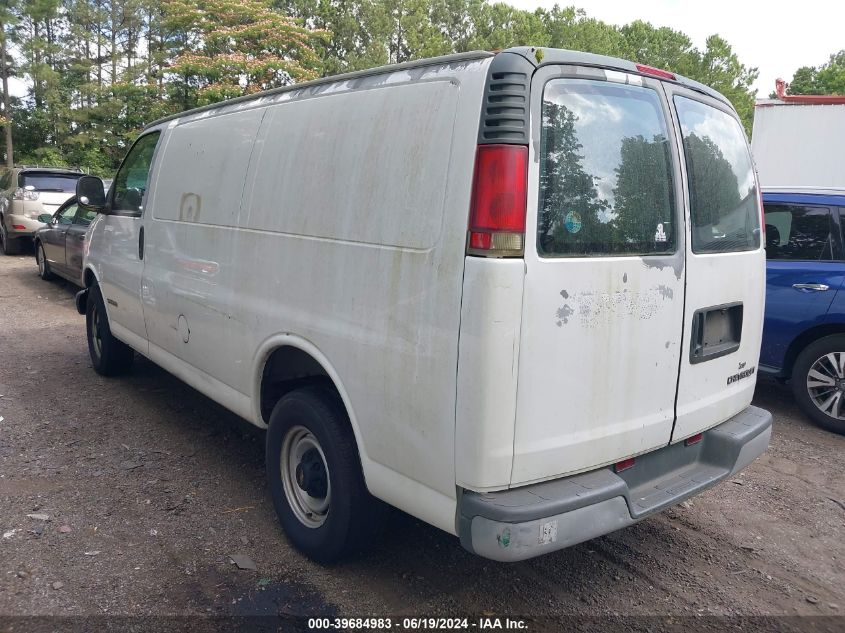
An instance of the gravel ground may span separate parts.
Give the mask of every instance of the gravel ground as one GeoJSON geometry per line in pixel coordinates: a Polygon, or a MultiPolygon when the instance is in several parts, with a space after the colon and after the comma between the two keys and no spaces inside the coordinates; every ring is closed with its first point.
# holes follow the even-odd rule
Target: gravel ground
{"type": "MultiPolygon", "coordinates": [[[[455,538],[397,512],[391,516],[381,544],[366,555],[333,567],[317,566],[291,548],[279,528],[264,484],[263,434],[143,358],[130,376],[105,380],[90,368],[84,333],[84,320],[73,308],[73,285],[39,280],[33,257],[0,257],[0,572],[0,630],[24,630],[12,616],[30,615],[254,615],[393,616],[408,615],[533,616],[546,623],[562,616],[629,615],[840,616],[831,618],[776,618],[777,622],[813,622],[816,630],[845,630],[845,438],[816,428],[798,412],[786,388],[761,382],[755,403],[774,412],[774,433],[769,451],[739,476],[679,506],[622,531],[537,559],[513,565],[496,564],[467,554],[455,538]],[[241,554],[255,562],[256,570],[239,570],[228,557],[241,554]]],[[[699,618],[723,631],[718,619],[699,618]]]]}

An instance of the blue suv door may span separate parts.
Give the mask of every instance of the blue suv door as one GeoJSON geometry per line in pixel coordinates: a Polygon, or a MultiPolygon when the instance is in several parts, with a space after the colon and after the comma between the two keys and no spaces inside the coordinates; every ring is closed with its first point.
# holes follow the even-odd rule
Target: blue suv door
{"type": "Polygon", "coordinates": [[[786,194],[764,194],[767,266],[767,284],[765,322],[760,364],[780,371],[784,366],[785,354],[791,342],[803,332],[826,321],[829,309],[845,278],[845,265],[843,261],[843,248],[837,210],[833,205],[813,203],[812,196],[796,196],[791,198],[786,194]]]}

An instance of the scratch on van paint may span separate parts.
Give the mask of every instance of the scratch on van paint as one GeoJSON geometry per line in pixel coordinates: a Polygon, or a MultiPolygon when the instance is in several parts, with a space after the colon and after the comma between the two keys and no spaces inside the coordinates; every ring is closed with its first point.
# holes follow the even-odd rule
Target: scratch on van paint
{"type": "Polygon", "coordinates": [[[630,316],[643,320],[651,318],[663,309],[666,299],[673,300],[672,289],[664,286],[660,286],[639,292],[626,289],[609,292],[580,292],[556,311],[556,325],[560,327],[568,322],[573,314],[577,315],[583,328],[593,328],[608,325],[619,317],[630,316]]]}
{"type": "Polygon", "coordinates": [[[556,311],[557,319],[557,326],[560,327],[565,323],[568,323],[568,320],[571,315],[574,314],[574,310],[567,304],[565,304],[556,311]]]}

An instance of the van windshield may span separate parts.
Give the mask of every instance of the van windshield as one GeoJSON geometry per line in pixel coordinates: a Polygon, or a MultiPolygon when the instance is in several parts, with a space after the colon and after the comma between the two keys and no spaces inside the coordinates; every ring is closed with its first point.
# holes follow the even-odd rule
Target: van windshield
{"type": "Polygon", "coordinates": [[[672,157],[666,119],[657,91],[647,87],[581,79],[556,79],[546,83],[542,104],[540,153],[540,183],[538,227],[538,253],[543,257],[664,254],[675,252],[676,230],[672,157]]]}
{"type": "Polygon", "coordinates": [[[758,195],[751,158],[740,123],[726,112],[692,99],[676,96],[674,100],[680,124],[688,175],[692,226],[692,250],[696,253],[706,253],[753,250],[760,246],[758,195]]]}

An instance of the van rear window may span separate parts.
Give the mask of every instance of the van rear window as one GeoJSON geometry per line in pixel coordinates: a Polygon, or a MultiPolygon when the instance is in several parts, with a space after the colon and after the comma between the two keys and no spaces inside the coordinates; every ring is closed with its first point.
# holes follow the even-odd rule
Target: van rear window
{"type": "Polygon", "coordinates": [[[555,79],[546,84],[542,103],[538,235],[538,254],[544,257],[664,254],[674,252],[676,241],[676,219],[672,171],[672,158],[666,120],[658,94],[651,88],[584,79],[555,79]]]}
{"type": "Polygon", "coordinates": [[[739,122],[726,112],[692,99],[676,96],[674,100],[681,128],[688,175],[692,226],[692,250],[696,253],[708,253],[753,250],[760,246],[758,196],[751,157],[739,122]]]}

